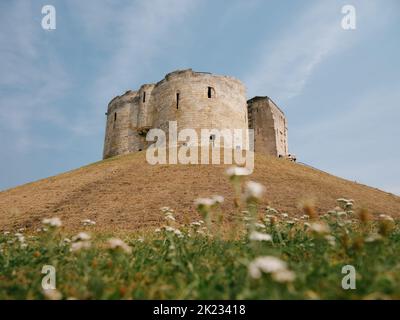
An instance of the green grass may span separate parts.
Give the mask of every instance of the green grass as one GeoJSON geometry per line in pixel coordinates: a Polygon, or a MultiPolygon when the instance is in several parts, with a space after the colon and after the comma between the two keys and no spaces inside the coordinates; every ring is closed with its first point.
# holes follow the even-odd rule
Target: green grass
{"type": "MultiPolygon", "coordinates": [[[[132,251],[128,253],[121,249],[110,249],[107,243],[108,235],[92,235],[90,248],[71,252],[71,243],[63,243],[65,236],[60,228],[54,228],[21,238],[12,233],[0,236],[0,299],[45,299],[41,285],[43,275],[41,271],[44,264],[56,267],[57,292],[61,293],[63,299],[73,298],[80,299],[369,299],[400,299],[400,232],[398,223],[383,218],[377,221],[366,220],[364,211],[358,215],[350,210],[346,212],[347,217],[338,217],[339,209],[319,218],[312,219],[312,207],[305,210],[311,214],[311,218],[294,219],[272,211],[254,214],[256,208],[250,204],[250,209],[239,218],[246,217],[247,227],[237,227],[239,231],[233,241],[219,235],[219,224],[215,223],[218,211],[215,207],[202,210],[206,223],[200,226],[182,226],[170,220],[169,225],[180,229],[182,236],[164,229],[157,233],[144,235],[144,240],[135,235],[127,235],[124,239],[132,251]],[[259,256],[273,256],[287,262],[287,268],[296,275],[294,281],[280,282],[273,279],[272,274],[264,273],[256,280],[249,273],[249,264],[259,256]],[[344,265],[354,265],[357,277],[355,290],[344,290],[341,285],[344,276],[341,272],[344,265]],[[273,241],[249,241],[249,233],[255,230],[272,235],[273,241]],[[329,230],[318,232],[313,230],[313,223],[329,226],[329,230]],[[378,238],[371,242],[370,235],[374,235],[378,238]],[[256,219],[261,225],[255,225],[256,219]]],[[[90,227],[85,227],[86,231],[90,232],[90,227]]]]}

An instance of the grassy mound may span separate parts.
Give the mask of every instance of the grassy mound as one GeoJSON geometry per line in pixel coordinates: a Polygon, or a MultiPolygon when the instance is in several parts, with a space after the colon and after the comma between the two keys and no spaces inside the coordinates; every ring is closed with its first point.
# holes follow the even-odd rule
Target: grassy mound
{"type": "MultiPolygon", "coordinates": [[[[226,214],[226,228],[230,227],[230,215],[234,212],[233,199],[233,189],[225,174],[227,166],[221,165],[149,165],[146,161],[144,151],[103,161],[66,173],[8,190],[0,193],[0,230],[13,230],[23,227],[33,231],[40,226],[42,219],[57,216],[63,220],[63,227],[71,231],[80,231],[82,219],[91,219],[97,221],[95,232],[129,232],[133,230],[152,230],[163,223],[163,218],[159,211],[159,207],[168,206],[175,209],[177,221],[183,223],[200,218],[192,201],[197,198],[210,196],[214,194],[224,196],[226,200],[221,206],[226,214]]],[[[264,209],[269,205],[291,215],[300,215],[299,204],[305,201],[312,201],[320,215],[329,210],[336,199],[342,197],[355,199],[356,206],[369,208],[372,213],[398,216],[400,212],[400,198],[392,194],[342,179],[318,170],[277,158],[256,154],[255,172],[248,178],[266,185],[268,190],[260,203],[260,208],[264,209]]]]}

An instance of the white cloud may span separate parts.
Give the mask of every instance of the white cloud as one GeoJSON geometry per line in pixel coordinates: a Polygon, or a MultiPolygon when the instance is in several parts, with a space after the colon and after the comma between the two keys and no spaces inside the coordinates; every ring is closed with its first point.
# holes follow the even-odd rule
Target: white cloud
{"type": "Polygon", "coordinates": [[[48,144],[36,141],[33,132],[41,122],[45,122],[58,124],[66,122],[61,113],[51,104],[58,98],[63,95],[69,84],[69,79],[62,65],[52,55],[51,47],[39,37],[39,32],[46,32],[40,28],[41,13],[30,2],[22,1],[17,1],[3,6],[0,22],[0,29],[8,31],[0,33],[0,71],[1,75],[0,82],[1,87],[0,104],[0,126],[15,138],[15,150],[21,152],[28,151],[31,147],[40,148],[48,144]]]}
{"type": "MultiPolygon", "coordinates": [[[[306,12],[300,14],[296,21],[274,37],[274,39],[264,39],[264,43],[259,50],[261,53],[244,79],[250,91],[249,96],[270,94],[278,101],[285,101],[301,93],[308,80],[319,64],[332,55],[354,43],[354,38],[349,31],[342,30],[340,22],[342,17],[341,6],[337,3],[323,1],[307,9],[306,12]]],[[[356,11],[361,15],[370,15],[373,10],[374,5],[367,5],[363,4],[363,10],[356,11]]]]}
{"type": "Polygon", "coordinates": [[[72,13],[70,23],[76,23],[76,27],[83,31],[79,41],[88,41],[91,47],[109,58],[104,65],[97,70],[97,74],[91,74],[87,79],[96,79],[86,84],[79,80],[86,90],[87,100],[92,102],[83,108],[61,109],[72,92],[67,91],[78,84],[64,64],[63,59],[53,48],[55,38],[61,31],[63,14],[56,5],[59,17],[57,29],[53,31],[45,31],[40,28],[41,15],[40,6],[24,1],[18,1],[7,4],[2,4],[0,28],[8,31],[0,33],[0,111],[0,125],[4,132],[15,139],[13,144],[16,151],[26,152],[32,149],[49,148],[47,137],[40,137],[37,127],[55,125],[74,136],[101,135],[104,128],[104,112],[109,101],[116,95],[133,86],[135,82],[143,76],[148,68],[152,68],[151,62],[160,54],[164,55],[169,53],[162,52],[162,44],[173,40],[172,28],[178,26],[188,17],[188,13],[195,7],[197,1],[171,0],[155,0],[151,1],[122,2],[118,1],[73,1],[66,3],[72,13]]]}
{"type": "MultiPolygon", "coordinates": [[[[165,41],[172,42],[176,41],[170,32],[173,27],[179,25],[194,6],[195,1],[177,0],[154,0],[152,1],[140,1],[133,4],[118,14],[119,25],[117,37],[117,46],[113,49],[114,53],[111,57],[109,63],[105,68],[95,85],[95,92],[99,93],[103,96],[111,92],[119,92],[136,80],[146,71],[146,68],[152,67],[151,61],[159,54],[168,55],[168,52],[161,52],[161,43],[165,41]]],[[[110,99],[113,97],[107,96],[103,98],[110,99]]]]}
{"type": "Polygon", "coordinates": [[[76,131],[82,134],[96,132],[103,130],[104,114],[108,102],[116,95],[120,94],[129,89],[135,89],[134,85],[141,82],[142,77],[153,67],[152,63],[160,55],[169,55],[169,51],[163,51],[165,45],[179,40],[175,39],[173,31],[184,22],[195,7],[198,1],[174,0],[154,0],[150,1],[139,1],[131,3],[124,7],[118,6],[108,2],[102,7],[94,6],[91,2],[82,5],[82,0],[79,11],[82,15],[81,20],[90,26],[85,27],[87,34],[96,40],[96,45],[102,46],[101,38],[105,34],[112,37],[111,42],[103,42],[103,49],[109,51],[110,57],[105,65],[100,69],[94,82],[88,93],[93,99],[92,106],[100,117],[82,117],[75,127],[76,131]],[[104,45],[111,45],[111,48],[104,48],[104,45]],[[110,12],[115,12],[110,20],[110,12]],[[103,20],[101,17],[108,17],[103,20]]]}

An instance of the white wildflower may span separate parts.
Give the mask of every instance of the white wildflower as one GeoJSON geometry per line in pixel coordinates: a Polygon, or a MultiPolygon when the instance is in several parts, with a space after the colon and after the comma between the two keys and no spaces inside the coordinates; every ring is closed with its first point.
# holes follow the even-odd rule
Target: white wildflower
{"type": "Polygon", "coordinates": [[[17,238],[21,245],[22,248],[25,243],[25,238],[23,234],[19,233],[15,233],[15,237],[17,238]]]}
{"type": "Polygon", "coordinates": [[[309,224],[309,228],[316,233],[321,234],[325,234],[330,232],[329,226],[325,223],[319,222],[314,222],[309,224]]]}
{"type": "Polygon", "coordinates": [[[247,181],[245,187],[245,191],[244,195],[246,200],[253,199],[261,199],[264,193],[266,188],[261,184],[253,181],[247,181]]]}
{"type": "Polygon", "coordinates": [[[261,278],[262,272],[267,273],[274,273],[280,271],[287,270],[287,263],[278,258],[271,256],[262,256],[264,257],[259,257],[254,260],[250,263],[248,267],[250,276],[255,279],[261,278]]]}
{"type": "Polygon", "coordinates": [[[251,172],[249,169],[242,167],[231,167],[226,170],[226,174],[231,177],[238,176],[245,176],[251,174],[251,172]]]}
{"type": "Polygon", "coordinates": [[[175,234],[175,235],[179,237],[183,237],[183,235],[181,231],[177,229],[176,228],[174,232],[175,234]]]}
{"type": "Polygon", "coordinates": [[[177,229],[170,226],[165,226],[164,229],[168,232],[174,233],[175,235],[179,237],[183,237],[183,235],[181,231],[177,229]]]}
{"type": "Polygon", "coordinates": [[[344,198],[340,198],[336,200],[339,205],[344,205],[348,203],[349,201],[349,200],[344,198]]]}
{"type": "Polygon", "coordinates": [[[196,199],[194,203],[195,203],[196,207],[204,206],[206,207],[210,207],[214,205],[216,203],[214,199],[208,198],[200,198],[196,199]]]}
{"type": "Polygon", "coordinates": [[[366,237],[364,241],[368,243],[370,243],[382,240],[384,238],[381,235],[377,234],[372,234],[374,235],[370,235],[366,237]]]}
{"type": "Polygon", "coordinates": [[[91,246],[91,242],[89,241],[80,241],[72,243],[70,250],[71,252],[75,252],[79,251],[83,249],[89,249],[91,246]]]}
{"type": "Polygon", "coordinates": [[[272,241],[272,236],[270,234],[262,233],[254,231],[249,235],[249,239],[252,241],[272,241]]]}
{"type": "Polygon", "coordinates": [[[290,216],[286,213],[282,213],[281,216],[283,218],[287,218],[290,216]]]}
{"type": "Polygon", "coordinates": [[[224,201],[224,197],[219,195],[215,195],[213,196],[212,197],[212,201],[213,199],[215,203],[223,203],[224,201]]]}
{"type": "Polygon", "coordinates": [[[271,207],[267,207],[266,212],[266,213],[272,215],[270,214],[274,215],[277,215],[279,212],[275,209],[271,207]]]}
{"type": "Polygon", "coordinates": [[[176,221],[176,218],[175,220],[174,216],[167,214],[169,215],[165,215],[165,219],[167,220],[176,221]]]}
{"type": "Polygon", "coordinates": [[[384,214],[380,214],[379,217],[382,221],[383,220],[394,222],[394,220],[391,216],[384,214]]]}
{"type": "Polygon", "coordinates": [[[156,228],[154,232],[156,233],[160,233],[161,231],[161,229],[160,228],[156,228]]]}
{"type": "Polygon", "coordinates": [[[266,227],[264,224],[260,223],[255,223],[254,225],[256,228],[265,229],[266,227]]]}
{"type": "Polygon", "coordinates": [[[85,219],[81,221],[84,226],[91,226],[96,224],[96,222],[92,220],[88,219],[85,219]]]}
{"type": "Polygon", "coordinates": [[[170,226],[164,226],[165,231],[170,232],[174,232],[175,228],[174,228],[170,226]]]}
{"type": "Polygon", "coordinates": [[[87,241],[91,239],[90,235],[84,232],[81,232],[79,233],[73,237],[72,236],[72,241],[76,242],[77,241],[87,241]]]}
{"type": "Polygon", "coordinates": [[[350,210],[352,209],[354,204],[354,200],[350,199],[340,198],[336,200],[341,208],[345,209],[346,210],[350,210]]]}
{"type": "Polygon", "coordinates": [[[59,227],[63,224],[62,223],[59,217],[54,217],[52,218],[47,218],[42,220],[42,223],[46,225],[48,225],[52,227],[59,227]]]}
{"type": "Polygon", "coordinates": [[[120,249],[126,253],[128,253],[128,254],[132,252],[132,248],[125,243],[125,242],[120,239],[116,238],[112,238],[108,240],[108,247],[113,250],[117,250],[120,249]]]}
{"type": "Polygon", "coordinates": [[[330,235],[327,235],[324,237],[331,246],[335,246],[336,244],[336,238],[334,236],[330,235]]]}
{"type": "Polygon", "coordinates": [[[351,210],[353,207],[353,203],[351,202],[347,202],[345,205],[345,209],[347,210],[351,210]]]}

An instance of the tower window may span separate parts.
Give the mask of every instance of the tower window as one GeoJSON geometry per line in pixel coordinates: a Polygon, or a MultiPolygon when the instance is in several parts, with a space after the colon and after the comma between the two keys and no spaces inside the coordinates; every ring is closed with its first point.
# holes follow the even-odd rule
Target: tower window
{"type": "Polygon", "coordinates": [[[213,135],[210,135],[210,142],[212,145],[213,147],[214,145],[214,143],[216,138],[215,134],[211,134],[213,135]]]}
{"type": "Polygon", "coordinates": [[[115,111],[114,116],[114,120],[112,126],[113,124],[113,128],[117,127],[116,126],[117,114],[115,111]]]}
{"type": "Polygon", "coordinates": [[[207,94],[207,95],[209,99],[214,97],[215,95],[215,91],[213,87],[208,87],[207,94]]]}
{"type": "Polygon", "coordinates": [[[180,93],[176,93],[176,107],[178,110],[179,106],[180,93]]]}
{"type": "Polygon", "coordinates": [[[146,101],[146,93],[144,90],[143,95],[143,103],[147,102],[146,101]]]}

